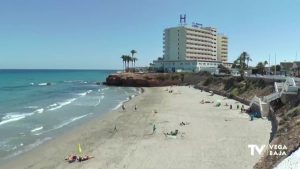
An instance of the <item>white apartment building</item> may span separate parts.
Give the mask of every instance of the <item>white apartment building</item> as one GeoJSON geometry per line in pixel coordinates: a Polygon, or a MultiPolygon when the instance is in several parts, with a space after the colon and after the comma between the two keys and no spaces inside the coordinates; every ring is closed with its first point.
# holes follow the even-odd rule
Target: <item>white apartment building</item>
{"type": "Polygon", "coordinates": [[[211,60],[217,61],[217,36],[216,29],[209,27],[201,28],[197,28],[186,26],[178,26],[180,27],[169,28],[165,29],[164,34],[164,54],[163,56],[164,60],[208,60],[213,61],[211,60]]]}
{"type": "Polygon", "coordinates": [[[217,59],[218,61],[222,61],[223,63],[227,63],[228,59],[228,39],[225,35],[219,34],[218,33],[217,40],[217,59]]]}
{"type": "Polygon", "coordinates": [[[231,64],[227,63],[228,53],[228,38],[224,35],[218,34],[216,28],[208,27],[204,27],[198,25],[190,26],[184,25],[176,27],[168,28],[164,30],[163,39],[163,58],[159,60],[154,61],[153,67],[157,69],[159,68],[168,71],[191,71],[196,72],[204,70],[209,72],[216,73],[218,65],[222,64],[228,68],[231,64]]]}

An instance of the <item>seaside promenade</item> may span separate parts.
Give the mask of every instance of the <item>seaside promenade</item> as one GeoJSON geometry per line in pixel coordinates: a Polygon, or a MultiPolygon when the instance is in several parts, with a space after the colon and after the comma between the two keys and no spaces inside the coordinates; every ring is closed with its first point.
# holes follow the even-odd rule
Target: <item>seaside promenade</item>
{"type": "Polygon", "coordinates": [[[17,168],[36,169],[40,168],[75,169],[99,168],[106,169],[122,168],[131,169],[145,168],[154,169],[192,169],[196,168],[207,169],[233,168],[248,169],[252,168],[259,159],[259,155],[251,156],[248,144],[258,144],[256,145],[268,144],[271,129],[271,125],[269,121],[261,119],[250,121],[248,115],[241,113],[237,106],[241,107],[242,103],[216,95],[210,96],[210,94],[193,88],[185,86],[186,87],[165,87],[145,88],[145,92],[125,104],[126,111],[119,109],[100,118],[78,127],[71,132],[65,134],[17,158],[17,159],[0,168],[17,168]],[[77,153],[76,144],[81,143],[83,154],[95,156],[95,158],[81,163],[77,162],[70,164],[63,160],[69,153],[77,153]],[[178,133],[176,137],[164,135],[178,129],[178,133]],[[203,99],[214,103],[200,104],[203,99]],[[224,104],[233,105],[233,110],[224,104]],[[215,106],[218,101],[222,104],[218,107],[215,106]],[[156,129],[153,134],[153,128],[154,124],[156,129]],[[172,89],[172,93],[165,90],[172,89]],[[137,110],[133,109],[137,104],[137,110]],[[186,125],[180,125],[183,121],[186,125]],[[116,125],[117,131],[113,130],[116,125]]]}

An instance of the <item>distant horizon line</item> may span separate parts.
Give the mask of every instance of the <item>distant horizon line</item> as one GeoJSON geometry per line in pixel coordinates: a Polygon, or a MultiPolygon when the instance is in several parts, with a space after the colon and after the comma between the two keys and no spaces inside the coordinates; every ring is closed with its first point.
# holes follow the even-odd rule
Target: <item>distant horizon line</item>
{"type": "Polygon", "coordinates": [[[0,68],[0,72],[2,70],[106,70],[110,71],[123,70],[121,69],[88,69],[82,68],[84,69],[76,68],[0,68]]]}

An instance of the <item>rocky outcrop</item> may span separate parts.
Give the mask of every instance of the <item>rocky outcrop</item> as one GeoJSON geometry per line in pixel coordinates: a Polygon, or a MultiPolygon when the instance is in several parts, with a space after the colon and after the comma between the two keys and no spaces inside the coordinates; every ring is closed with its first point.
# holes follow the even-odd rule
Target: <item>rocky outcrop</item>
{"type": "Polygon", "coordinates": [[[188,73],[190,74],[178,73],[121,73],[119,74],[114,74],[110,75],[106,78],[106,82],[104,82],[105,85],[116,86],[120,86],[141,87],[157,87],[161,86],[180,85],[196,84],[198,83],[206,76],[202,74],[194,74],[188,73]]]}

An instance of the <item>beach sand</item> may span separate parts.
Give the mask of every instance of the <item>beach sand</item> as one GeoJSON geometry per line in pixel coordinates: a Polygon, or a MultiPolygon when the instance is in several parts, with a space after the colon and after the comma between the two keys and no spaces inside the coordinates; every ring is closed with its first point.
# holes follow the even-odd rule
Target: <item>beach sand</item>
{"type": "Polygon", "coordinates": [[[217,95],[211,96],[206,92],[202,92],[191,87],[172,87],[173,93],[169,93],[166,89],[171,87],[159,87],[157,88],[145,88],[145,92],[125,104],[126,112],[119,109],[113,112],[108,113],[98,119],[94,119],[83,125],[38,147],[33,150],[22,155],[4,165],[0,166],[2,169],[6,168],[11,169],[17,168],[36,169],[53,169],[82,169],[120,169],[207,169],[245,169],[252,168],[259,159],[260,155],[251,156],[248,144],[268,144],[271,130],[271,123],[265,119],[257,119],[251,122],[249,116],[241,113],[236,108],[237,102],[217,95]],[[77,146],[80,142],[83,154],[95,156],[95,158],[84,162],[67,163],[64,159],[68,154],[77,153],[77,146]],[[216,102],[218,99],[222,103],[220,107],[216,107],[214,103],[199,104],[202,99],[208,100],[216,102]],[[177,137],[167,137],[163,134],[175,130],[175,129],[179,130],[177,137]],[[223,106],[226,102],[233,105],[234,109],[230,111],[229,106],[223,106]],[[188,122],[189,125],[180,126],[180,122],[188,122]],[[154,124],[157,130],[152,134],[154,124]],[[133,110],[135,105],[137,105],[137,111],[133,110]],[[118,131],[113,131],[116,125],[118,131]],[[157,109],[157,113],[153,112],[157,109]]]}

